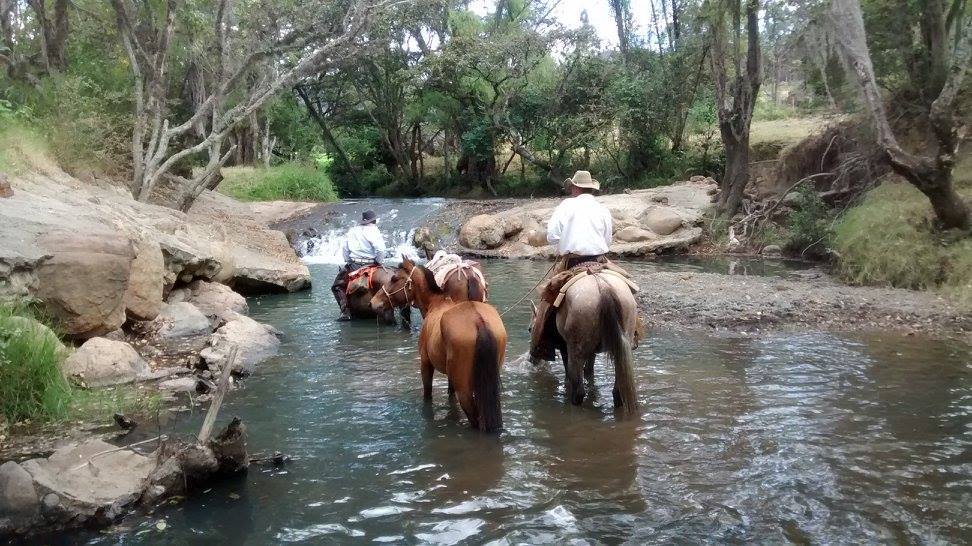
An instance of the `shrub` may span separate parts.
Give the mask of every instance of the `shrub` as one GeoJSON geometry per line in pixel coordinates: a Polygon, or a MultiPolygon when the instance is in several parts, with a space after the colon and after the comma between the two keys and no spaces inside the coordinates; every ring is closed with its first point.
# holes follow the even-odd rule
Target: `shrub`
{"type": "Polygon", "coordinates": [[[804,256],[808,253],[818,257],[823,256],[826,249],[831,245],[832,233],[832,215],[829,208],[818,195],[812,186],[803,184],[798,191],[800,207],[788,216],[787,221],[788,234],[785,246],[787,251],[804,256]]]}
{"type": "Polygon", "coordinates": [[[336,200],[338,197],[328,173],[310,166],[296,163],[290,163],[268,168],[241,167],[223,169],[225,180],[220,186],[220,191],[243,201],[291,200],[296,201],[317,201],[324,202],[336,200]]]}
{"type": "Polygon", "coordinates": [[[38,315],[27,306],[0,304],[0,415],[12,422],[28,419],[35,420],[47,420],[65,417],[73,391],[61,372],[61,363],[66,356],[66,350],[54,332],[38,320],[38,315]]]}

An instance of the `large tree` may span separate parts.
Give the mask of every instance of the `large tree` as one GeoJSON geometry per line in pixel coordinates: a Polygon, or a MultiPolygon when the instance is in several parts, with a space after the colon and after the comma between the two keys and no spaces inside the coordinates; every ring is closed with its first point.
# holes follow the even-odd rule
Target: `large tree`
{"type": "Polygon", "coordinates": [[[719,129],[726,155],[725,171],[720,182],[719,210],[730,219],[739,210],[746,187],[749,181],[749,146],[751,121],[761,82],[761,69],[759,27],[759,0],[714,0],[706,6],[709,23],[711,68],[715,89],[715,95],[719,129]]]}
{"type": "Polygon", "coordinates": [[[969,206],[955,190],[952,184],[952,174],[960,141],[959,132],[962,120],[955,115],[955,103],[969,66],[972,47],[972,17],[966,17],[964,24],[956,27],[954,39],[950,41],[945,34],[947,13],[941,0],[927,0],[928,9],[921,22],[926,31],[931,71],[923,88],[937,89],[937,95],[931,103],[928,114],[937,142],[934,157],[908,152],[901,147],[892,130],[876,80],[867,42],[859,0],[833,0],[829,16],[842,57],[860,84],[864,103],[873,121],[876,130],[878,143],[882,148],[892,169],[907,180],[928,197],[937,218],[944,228],[968,229],[970,225],[969,206]]]}

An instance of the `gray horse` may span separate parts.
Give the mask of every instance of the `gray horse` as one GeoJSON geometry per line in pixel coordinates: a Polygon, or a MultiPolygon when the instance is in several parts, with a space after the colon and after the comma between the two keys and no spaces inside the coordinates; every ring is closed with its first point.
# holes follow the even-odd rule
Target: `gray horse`
{"type": "Polygon", "coordinates": [[[580,279],[568,289],[556,315],[556,327],[562,339],[558,344],[565,367],[567,396],[574,405],[581,405],[585,395],[582,373],[589,380],[593,380],[593,367],[596,355],[601,352],[608,353],[615,365],[615,382],[613,390],[614,405],[623,407],[629,414],[637,410],[637,400],[632,368],[637,318],[637,304],[629,288],[623,280],[612,275],[594,274],[580,279]]]}

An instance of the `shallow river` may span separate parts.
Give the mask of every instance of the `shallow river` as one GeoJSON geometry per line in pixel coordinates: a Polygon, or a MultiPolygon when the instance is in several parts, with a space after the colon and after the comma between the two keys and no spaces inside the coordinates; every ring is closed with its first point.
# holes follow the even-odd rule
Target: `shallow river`
{"type": "MultiPolygon", "coordinates": [[[[611,408],[613,374],[601,360],[596,367],[596,396],[578,408],[564,403],[560,364],[535,368],[519,358],[528,348],[529,305],[512,310],[505,318],[510,337],[502,400],[506,430],[496,437],[472,432],[446,398],[445,380],[437,375],[433,404],[422,403],[415,333],[365,322],[335,323],[336,309],[328,289],[337,266],[313,264],[314,290],[301,294],[250,299],[251,315],[285,331],[281,356],[264,364],[228,401],[221,415],[241,415],[248,428],[251,451],[283,451],[296,459],[280,470],[258,468],[173,507],[129,519],[109,534],[86,536],[95,543],[403,543],[471,544],[669,542],[964,542],[972,532],[972,461],[972,386],[968,346],[900,336],[840,335],[818,332],[765,334],[754,338],[655,330],[635,355],[642,414],[636,418],[617,418],[611,408]]],[[[537,262],[487,261],[492,303],[506,310],[548,267],[537,262]]],[[[632,267],[697,268],[698,264],[627,264],[632,267]]],[[[180,419],[181,430],[196,430],[200,414],[180,419]]]]}

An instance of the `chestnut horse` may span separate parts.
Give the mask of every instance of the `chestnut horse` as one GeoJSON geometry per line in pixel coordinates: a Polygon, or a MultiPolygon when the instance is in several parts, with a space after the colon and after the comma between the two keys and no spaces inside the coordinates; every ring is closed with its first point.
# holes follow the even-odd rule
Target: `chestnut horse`
{"type": "Polygon", "coordinates": [[[372,298],[379,294],[384,293],[384,288],[391,280],[396,270],[381,266],[374,272],[371,282],[371,289],[358,291],[352,294],[348,294],[348,306],[350,314],[353,319],[372,319],[377,317],[386,324],[396,324],[394,309],[399,309],[404,327],[410,324],[411,313],[410,308],[404,300],[397,300],[394,304],[379,312],[371,305],[372,298]]]}
{"type": "Polygon", "coordinates": [[[500,403],[500,369],[505,356],[507,334],[500,316],[492,306],[478,301],[455,301],[436,284],[433,273],[405,258],[400,269],[394,273],[385,293],[376,295],[371,301],[377,313],[384,312],[396,295],[403,294],[405,300],[419,309],[424,319],[419,339],[419,351],[425,400],[431,400],[433,375],[436,370],[447,375],[450,400],[454,395],[458,400],[472,427],[487,432],[498,431],[502,426],[500,403]]]}
{"type": "MultiPolygon", "coordinates": [[[[464,272],[460,270],[449,276],[445,284],[441,289],[453,302],[466,301],[472,301],[487,302],[487,291],[481,282],[478,276],[470,272],[464,272]]],[[[374,313],[380,314],[391,308],[408,309],[410,304],[403,290],[399,291],[392,290],[387,282],[385,290],[377,290],[370,303],[374,313]]],[[[463,266],[468,269],[474,266],[463,266]]]]}

